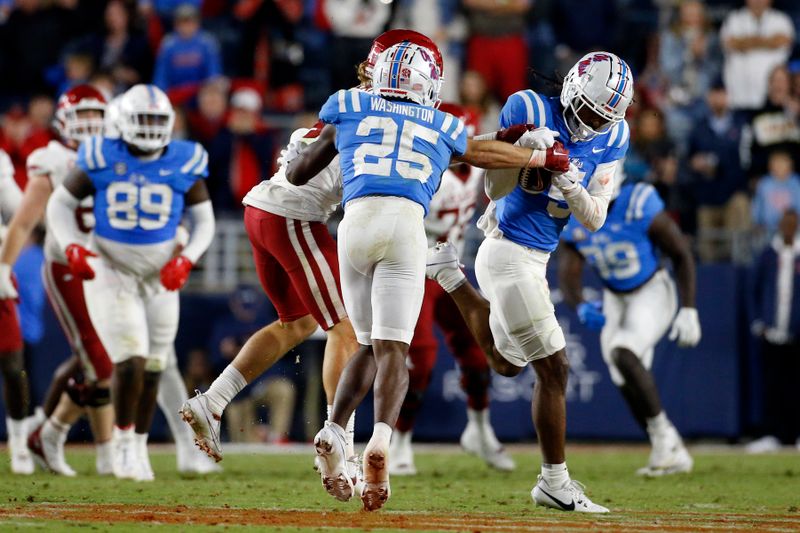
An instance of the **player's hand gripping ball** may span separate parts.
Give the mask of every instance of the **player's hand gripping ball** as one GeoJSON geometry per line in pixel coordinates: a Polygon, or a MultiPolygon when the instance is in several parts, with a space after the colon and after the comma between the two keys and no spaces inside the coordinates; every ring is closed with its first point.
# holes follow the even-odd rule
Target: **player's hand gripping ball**
{"type": "Polygon", "coordinates": [[[537,128],[531,124],[519,124],[498,131],[496,139],[505,142],[545,152],[544,166],[540,168],[526,168],[502,170],[498,172],[515,172],[517,180],[523,190],[531,194],[538,194],[549,190],[553,172],[563,172],[568,169],[569,161],[569,154],[564,145],[554,139],[560,134],[545,127],[537,128]]]}

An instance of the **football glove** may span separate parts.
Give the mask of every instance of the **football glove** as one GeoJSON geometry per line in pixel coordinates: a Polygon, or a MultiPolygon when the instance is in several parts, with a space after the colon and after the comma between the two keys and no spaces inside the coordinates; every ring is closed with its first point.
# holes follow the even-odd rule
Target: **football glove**
{"type": "Polygon", "coordinates": [[[526,132],[519,138],[516,144],[523,147],[532,148],[536,150],[546,150],[554,146],[555,138],[560,135],[559,132],[551,130],[546,127],[541,127],[526,132]]]}
{"type": "Polygon", "coordinates": [[[10,264],[0,263],[0,299],[18,299],[18,294],[12,276],[12,268],[10,264]]]}
{"type": "Polygon", "coordinates": [[[697,346],[701,338],[701,328],[697,311],[695,308],[683,307],[679,310],[673,322],[671,330],[669,334],[669,340],[673,341],[677,341],[677,345],[684,348],[697,346]]]}
{"type": "Polygon", "coordinates": [[[540,150],[534,149],[528,164],[528,168],[543,168],[551,172],[558,173],[566,172],[569,168],[569,153],[562,143],[556,141],[553,146],[545,150],[540,150]]]}
{"type": "Polygon", "coordinates": [[[577,307],[578,320],[589,329],[595,331],[600,331],[605,324],[606,320],[602,310],[602,303],[598,301],[591,302],[582,302],[577,307]]]}
{"type": "Polygon", "coordinates": [[[193,266],[192,262],[184,256],[178,256],[166,263],[162,268],[160,272],[160,279],[162,284],[167,290],[174,291],[181,289],[187,281],[193,266]]]}
{"type": "Polygon", "coordinates": [[[97,257],[97,255],[79,244],[72,243],[66,248],[65,252],[68,264],[72,273],[79,278],[85,280],[91,280],[96,276],[94,271],[88,262],[88,258],[93,257],[97,257]]]}
{"type": "Polygon", "coordinates": [[[580,170],[573,164],[569,164],[567,169],[558,173],[553,173],[552,182],[562,193],[566,193],[572,191],[580,185],[580,170]]]}

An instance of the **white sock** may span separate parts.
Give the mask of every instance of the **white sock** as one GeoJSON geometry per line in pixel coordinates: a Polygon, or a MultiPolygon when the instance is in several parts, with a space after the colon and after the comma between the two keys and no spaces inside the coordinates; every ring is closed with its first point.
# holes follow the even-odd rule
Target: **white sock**
{"type": "Polygon", "coordinates": [[[372,437],[367,447],[379,446],[388,448],[394,428],[385,423],[379,422],[375,424],[372,437]]]}
{"type": "Polygon", "coordinates": [[[189,425],[183,422],[179,411],[188,398],[184,382],[177,366],[169,364],[161,374],[157,398],[158,405],[167,422],[176,446],[176,455],[180,456],[189,452],[194,449],[194,435],[189,425]]]}
{"type": "Polygon", "coordinates": [[[669,429],[672,425],[667,417],[665,412],[662,410],[659,414],[654,417],[646,419],[647,431],[652,440],[653,437],[662,434],[669,429]]]}
{"type": "Polygon", "coordinates": [[[544,464],[543,462],[541,470],[542,477],[549,486],[555,488],[559,488],[566,484],[570,480],[566,463],[554,464],[544,464]]]}
{"type": "Polygon", "coordinates": [[[41,433],[43,437],[55,434],[59,437],[63,436],[65,437],[71,426],[66,424],[61,423],[60,421],[56,420],[54,416],[52,416],[48,419],[47,419],[43,425],[41,433]]]}
{"type": "Polygon", "coordinates": [[[132,440],[134,437],[134,426],[132,425],[126,428],[122,428],[115,425],[112,432],[113,437],[111,438],[115,441],[126,440],[132,440]]]}
{"type": "Polygon", "coordinates": [[[95,444],[96,456],[98,460],[105,462],[109,462],[111,460],[112,448],[110,440],[105,442],[95,444]]]}
{"type": "Polygon", "coordinates": [[[469,408],[467,410],[468,419],[468,423],[472,423],[480,425],[489,425],[489,412],[488,408],[481,410],[476,410],[469,408]]]}
{"type": "Polygon", "coordinates": [[[134,440],[137,446],[138,447],[146,449],[149,433],[134,433],[134,440]]]}
{"type": "Polygon", "coordinates": [[[247,384],[247,382],[242,374],[232,365],[228,365],[220,375],[213,382],[205,395],[214,414],[221,416],[223,411],[231,401],[247,384]]]}
{"type": "MultiPolygon", "coordinates": [[[[344,429],[345,434],[347,458],[353,457],[355,455],[354,438],[355,416],[355,410],[351,415],[344,429]]],[[[327,420],[330,421],[333,407],[332,405],[327,405],[327,420]]]]}
{"type": "Polygon", "coordinates": [[[6,416],[6,426],[9,440],[14,439],[23,439],[27,437],[26,430],[26,423],[25,419],[20,420],[16,420],[6,416]]]}

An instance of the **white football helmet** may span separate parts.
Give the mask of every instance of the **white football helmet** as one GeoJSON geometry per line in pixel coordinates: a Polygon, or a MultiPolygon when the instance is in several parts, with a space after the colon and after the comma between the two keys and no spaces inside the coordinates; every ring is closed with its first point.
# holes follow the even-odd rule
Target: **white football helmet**
{"type": "Polygon", "coordinates": [[[616,124],[624,119],[625,113],[633,98],[633,78],[628,64],[611,52],[593,52],[584,56],[572,67],[564,80],[560,97],[560,101],[563,107],[563,116],[573,141],[587,141],[598,135],[605,134],[616,124]]]}
{"type": "Polygon", "coordinates": [[[389,47],[379,55],[375,63],[372,76],[372,93],[384,97],[404,98],[421,105],[437,107],[440,101],[439,96],[441,88],[441,74],[432,53],[424,47],[406,41],[389,47]]]}
{"type": "Polygon", "coordinates": [[[175,114],[169,99],[163,91],[154,85],[138,84],[129,89],[119,100],[117,124],[122,138],[125,142],[145,152],[153,152],[166,146],[170,141],[175,118],[175,114]]]}

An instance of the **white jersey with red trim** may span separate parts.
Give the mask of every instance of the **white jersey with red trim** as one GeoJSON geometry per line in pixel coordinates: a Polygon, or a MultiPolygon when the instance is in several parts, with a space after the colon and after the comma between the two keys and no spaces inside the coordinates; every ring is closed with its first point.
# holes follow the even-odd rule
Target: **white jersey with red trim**
{"type": "MultiPolygon", "coordinates": [[[[75,165],[78,153],[57,141],[50,141],[46,147],[39,148],[31,153],[28,158],[26,164],[29,177],[38,176],[46,177],[54,190],[62,184],[69,172],[75,165]]],[[[89,241],[89,235],[95,224],[92,208],[94,203],[91,195],[81,202],[75,213],[79,228],[82,232],[77,243],[83,246],[87,246],[89,241]]],[[[48,229],[45,241],[45,256],[48,261],[55,261],[63,264],[67,262],[64,252],[58,244],[48,229]]]]}
{"type": "Polygon", "coordinates": [[[464,241],[464,230],[473,217],[482,187],[484,170],[474,167],[469,167],[469,172],[464,178],[460,177],[450,167],[443,173],[440,188],[432,198],[428,214],[425,220],[425,227],[429,246],[433,246],[438,242],[450,241],[458,247],[459,252],[463,251],[464,241]]]}
{"type": "MultiPolygon", "coordinates": [[[[255,207],[262,210],[291,219],[306,221],[326,222],[342,201],[342,181],[338,154],[326,168],[302,186],[296,186],[288,182],[286,175],[286,163],[282,164],[271,179],[263,181],[250,190],[243,200],[243,204],[255,207]]],[[[294,131],[290,140],[309,144],[315,142],[320,128],[309,130],[303,129],[294,131]]]]}

